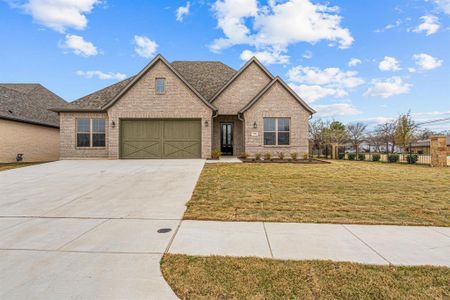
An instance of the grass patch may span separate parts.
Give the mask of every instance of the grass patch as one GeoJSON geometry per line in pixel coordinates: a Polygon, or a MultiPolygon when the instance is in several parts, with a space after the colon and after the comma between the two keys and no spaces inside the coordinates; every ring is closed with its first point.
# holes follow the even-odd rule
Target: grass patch
{"type": "Polygon", "coordinates": [[[207,257],[198,257],[166,254],[161,261],[161,270],[166,280],[180,299],[324,299],[448,299],[450,295],[450,268],[430,266],[408,267],[378,266],[326,261],[285,261],[268,259],[224,257],[213,256],[207,257]]]}
{"type": "Polygon", "coordinates": [[[188,204],[184,218],[198,220],[256,221],[293,222],[378,224],[450,226],[450,168],[432,168],[425,166],[363,162],[334,161],[330,164],[209,164],[205,165],[192,197],[188,204]]]}
{"type": "Polygon", "coordinates": [[[0,163],[0,171],[4,171],[17,168],[23,167],[30,166],[38,164],[42,164],[40,162],[38,163],[0,163]]]}

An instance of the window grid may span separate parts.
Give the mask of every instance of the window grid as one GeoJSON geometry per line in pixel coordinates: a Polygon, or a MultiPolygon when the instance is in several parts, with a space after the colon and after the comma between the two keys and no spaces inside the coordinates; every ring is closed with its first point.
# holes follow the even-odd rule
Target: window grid
{"type": "Polygon", "coordinates": [[[105,119],[95,118],[90,119],[77,119],[76,126],[77,124],[77,139],[76,143],[78,148],[84,148],[105,147],[106,143],[105,123],[105,119]],[[86,124],[82,124],[83,122],[86,123],[87,120],[87,127],[86,124]],[[85,137],[83,142],[82,137],[85,137]]]}
{"type": "Polygon", "coordinates": [[[264,141],[264,145],[273,146],[286,146],[290,145],[290,118],[264,118],[264,141]],[[274,130],[268,130],[265,128],[266,126],[266,120],[268,121],[273,120],[275,125],[274,130]],[[269,143],[269,138],[266,138],[266,133],[273,134],[275,134],[275,137],[273,143],[269,143]],[[282,134],[287,134],[287,141],[286,143],[280,142],[280,133],[282,137],[284,135],[282,134]],[[284,126],[280,126],[281,121],[282,122],[287,122],[284,126]],[[280,127],[285,127],[284,130],[280,130],[280,127]]]}
{"type": "Polygon", "coordinates": [[[156,78],[155,87],[156,93],[159,94],[164,94],[166,90],[165,78],[156,78]]]}

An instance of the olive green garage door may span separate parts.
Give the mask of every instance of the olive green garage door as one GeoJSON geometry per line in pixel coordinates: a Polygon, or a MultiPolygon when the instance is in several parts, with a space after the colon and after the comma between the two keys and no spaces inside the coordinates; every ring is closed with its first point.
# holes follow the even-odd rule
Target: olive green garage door
{"type": "Polygon", "coordinates": [[[172,158],[176,159],[183,158],[201,158],[201,120],[183,119],[135,119],[133,120],[120,120],[120,157],[126,159],[168,158],[172,158]]]}

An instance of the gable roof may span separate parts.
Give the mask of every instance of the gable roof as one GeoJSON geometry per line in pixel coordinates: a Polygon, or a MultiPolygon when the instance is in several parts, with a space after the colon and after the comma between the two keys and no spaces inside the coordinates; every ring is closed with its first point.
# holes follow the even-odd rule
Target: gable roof
{"type": "Polygon", "coordinates": [[[221,93],[233,83],[249,66],[253,63],[257,64],[264,72],[270,79],[274,79],[274,76],[266,69],[264,65],[259,62],[259,61],[256,57],[252,57],[238,72],[234,74],[234,76],[230,78],[228,82],[210,99],[211,104],[212,103],[219,97],[221,93]]]}
{"type": "Polygon", "coordinates": [[[0,83],[0,119],[6,119],[34,124],[59,128],[59,118],[58,114],[50,110],[50,108],[67,104],[63,99],[39,84],[2,83],[0,83]]]}
{"type": "Polygon", "coordinates": [[[61,107],[55,107],[54,111],[103,111],[115,103],[129,88],[136,83],[139,78],[157,62],[161,60],[164,63],[174,72],[176,76],[180,79],[206,104],[211,108],[216,109],[206,101],[234,75],[236,71],[223,63],[214,61],[175,61],[170,64],[159,54],[140,72],[136,75],[100,90],[78,99],[61,107]]]}
{"type": "Polygon", "coordinates": [[[215,61],[175,61],[170,64],[206,99],[209,100],[237,73],[237,71],[226,65],[221,62],[215,61]]]}
{"type": "Polygon", "coordinates": [[[269,91],[274,84],[278,82],[279,83],[298,101],[300,105],[301,105],[313,115],[316,111],[309,106],[303,99],[301,99],[299,95],[294,91],[278,76],[277,76],[247,104],[244,108],[239,111],[239,114],[242,114],[249,109],[269,91]]]}

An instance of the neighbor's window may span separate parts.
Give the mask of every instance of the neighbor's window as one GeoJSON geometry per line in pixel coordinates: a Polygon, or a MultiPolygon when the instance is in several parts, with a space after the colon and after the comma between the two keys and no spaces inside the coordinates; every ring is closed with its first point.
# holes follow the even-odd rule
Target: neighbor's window
{"type": "Polygon", "coordinates": [[[264,118],[264,145],[290,145],[290,118],[264,118]]]}
{"type": "Polygon", "coordinates": [[[105,119],[95,118],[93,119],[77,119],[77,147],[105,147],[105,119]]]}
{"type": "Polygon", "coordinates": [[[156,93],[159,94],[164,94],[165,92],[165,79],[163,78],[157,78],[156,81],[156,93]]]}

